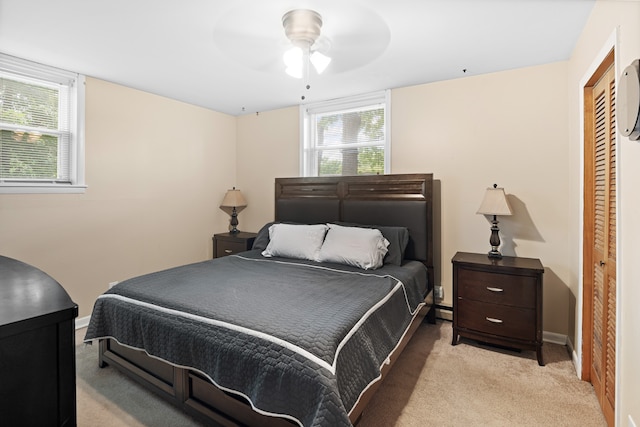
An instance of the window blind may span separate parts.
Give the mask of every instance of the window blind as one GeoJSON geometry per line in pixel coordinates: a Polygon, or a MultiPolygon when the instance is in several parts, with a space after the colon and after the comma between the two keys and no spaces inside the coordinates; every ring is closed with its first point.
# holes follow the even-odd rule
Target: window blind
{"type": "Polygon", "coordinates": [[[73,154],[74,132],[77,121],[74,100],[77,74],[35,64],[5,55],[0,55],[0,184],[25,183],[73,183],[73,154]]]}
{"type": "Polygon", "coordinates": [[[385,92],[363,96],[317,104],[305,108],[303,171],[303,176],[317,176],[379,174],[386,173],[388,168],[388,142],[387,97],[385,92]]]}

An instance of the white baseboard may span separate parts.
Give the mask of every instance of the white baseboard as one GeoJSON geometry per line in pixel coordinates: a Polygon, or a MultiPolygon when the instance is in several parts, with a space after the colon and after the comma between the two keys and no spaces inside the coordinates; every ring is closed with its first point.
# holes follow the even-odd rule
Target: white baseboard
{"type": "Polygon", "coordinates": [[[90,318],[90,316],[86,316],[84,317],[75,319],[75,328],[76,330],[80,329],[85,328],[88,326],[90,318]]]}
{"type": "Polygon", "coordinates": [[[572,361],[576,372],[576,374],[580,379],[581,377],[581,365],[580,360],[576,351],[574,347],[574,345],[570,338],[567,338],[567,346],[570,353],[572,357],[572,361]]]}
{"type": "Polygon", "coordinates": [[[562,345],[567,345],[568,338],[567,335],[560,334],[546,331],[543,331],[543,342],[547,342],[562,345]]]}
{"type": "Polygon", "coordinates": [[[570,353],[573,354],[575,353],[574,346],[570,338],[571,337],[567,337],[567,342],[566,344],[570,353]]]}
{"type": "Polygon", "coordinates": [[[452,321],[453,319],[453,313],[451,310],[436,308],[436,317],[440,319],[452,321]]]}

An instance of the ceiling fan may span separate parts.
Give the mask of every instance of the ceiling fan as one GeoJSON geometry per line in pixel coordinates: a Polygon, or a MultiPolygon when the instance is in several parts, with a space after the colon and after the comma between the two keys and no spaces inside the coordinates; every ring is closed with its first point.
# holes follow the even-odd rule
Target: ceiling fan
{"type": "Polygon", "coordinates": [[[297,29],[291,26],[299,22],[298,18],[302,17],[318,29],[311,29],[311,37],[317,33],[312,49],[332,58],[331,66],[324,71],[326,75],[351,71],[373,61],[385,51],[390,42],[391,36],[386,22],[374,11],[363,4],[333,0],[324,0],[315,4],[314,10],[310,10],[300,13],[290,7],[290,2],[271,0],[269,1],[251,2],[250,8],[242,2],[233,2],[230,7],[218,16],[213,28],[212,36],[213,44],[235,62],[254,70],[261,72],[284,74],[283,54],[292,47],[293,41],[287,37],[286,19],[294,35],[299,34],[297,29]]]}

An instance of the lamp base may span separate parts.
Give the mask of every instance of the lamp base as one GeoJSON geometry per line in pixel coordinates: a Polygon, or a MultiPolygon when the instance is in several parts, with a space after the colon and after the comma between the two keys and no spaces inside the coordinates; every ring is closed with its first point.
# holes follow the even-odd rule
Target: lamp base
{"type": "Polygon", "coordinates": [[[235,207],[233,207],[230,223],[231,229],[228,233],[234,234],[239,232],[239,229],[238,231],[237,226],[239,223],[237,217],[237,211],[235,207]]]}
{"type": "Polygon", "coordinates": [[[502,258],[502,254],[497,250],[493,250],[493,249],[487,253],[489,258],[500,259],[502,258]]]}
{"type": "Polygon", "coordinates": [[[494,258],[499,259],[503,257],[499,250],[500,244],[499,229],[498,225],[497,216],[493,215],[490,240],[491,249],[488,253],[488,258],[494,258]]]}

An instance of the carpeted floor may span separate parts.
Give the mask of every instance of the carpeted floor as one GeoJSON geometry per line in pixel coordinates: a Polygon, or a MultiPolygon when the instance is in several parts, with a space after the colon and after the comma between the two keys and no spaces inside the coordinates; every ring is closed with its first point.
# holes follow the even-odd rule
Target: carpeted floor
{"type": "MultiPolygon", "coordinates": [[[[514,352],[481,345],[472,340],[463,340],[456,346],[451,345],[451,322],[439,321],[437,325],[422,324],[376,394],[359,422],[358,427],[397,426],[582,426],[606,426],[591,385],[579,380],[565,347],[545,342],[543,350],[546,367],[538,366],[534,352],[514,352]]],[[[154,426],[200,426],[197,422],[130,380],[112,368],[99,369],[97,365],[97,346],[77,346],[77,382],[78,426],[154,426]]]]}

